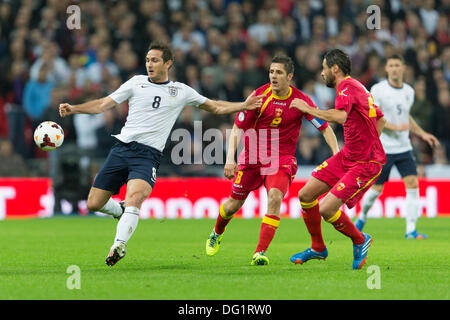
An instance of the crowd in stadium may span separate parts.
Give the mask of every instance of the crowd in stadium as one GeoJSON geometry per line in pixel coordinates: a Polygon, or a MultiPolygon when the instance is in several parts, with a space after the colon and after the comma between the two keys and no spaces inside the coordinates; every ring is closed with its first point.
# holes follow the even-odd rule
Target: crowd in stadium
{"type": "MultiPolygon", "coordinates": [[[[326,87],[320,75],[323,54],[330,48],[341,48],[352,58],[352,75],[369,88],[385,76],[383,59],[395,53],[403,55],[407,64],[405,81],[414,87],[416,95],[411,113],[421,127],[440,139],[442,147],[432,150],[418,138],[413,138],[417,160],[421,164],[449,164],[450,154],[450,40],[448,19],[450,4],[449,0],[385,0],[373,1],[357,0],[265,0],[148,0],[136,1],[0,0],[0,146],[1,176],[41,174],[34,160],[49,158],[44,163],[55,161],[54,156],[41,151],[35,147],[32,137],[33,129],[43,120],[53,120],[65,129],[65,141],[58,158],[68,160],[78,154],[83,161],[105,158],[114,140],[110,135],[119,132],[126,118],[128,108],[125,103],[103,114],[59,117],[58,106],[63,102],[75,104],[108,95],[134,74],[146,74],[144,59],[150,42],[157,39],[171,44],[175,54],[175,65],[171,70],[170,79],[186,83],[208,98],[242,102],[252,90],[268,82],[267,68],[274,54],[285,53],[295,61],[294,85],[310,96],[319,108],[333,108],[335,90],[326,87]],[[72,4],[79,5],[81,16],[80,29],[68,30],[66,23],[71,14],[65,11],[72,4]],[[380,29],[369,29],[367,8],[371,3],[381,7],[380,29]]],[[[299,165],[317,165],[331,154],[318,131],[306,122],[301,132],[297,154],[299,165]]],[[[202,129],[219,128],[224,132],[232,127],[234,116],[216,116],[191,107],[186,107],[174,128],[184,128],[194,134],[194,120],[202,121],[202,129]]],[[[169,166],[171,149],[177,142],[169,139],[163,162],[170,167],[162,170],[160,175],[201,175],[209,172],[204,165],[169,166]]],[[[343,141],[341,126],[333,126],[341,145],[343,141]]]]}

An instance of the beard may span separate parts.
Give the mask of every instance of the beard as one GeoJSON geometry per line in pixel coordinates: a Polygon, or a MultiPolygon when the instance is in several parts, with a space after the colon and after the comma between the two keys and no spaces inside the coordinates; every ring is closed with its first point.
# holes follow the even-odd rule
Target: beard
{"type": "Polygon", "coordinates": [[[325,80],[325,83],[327,87],[331,88],[335,88],[336,83],[336,79],[334,75],[330,73],[330,74],[327,75],[324,80],[325,80]]]}

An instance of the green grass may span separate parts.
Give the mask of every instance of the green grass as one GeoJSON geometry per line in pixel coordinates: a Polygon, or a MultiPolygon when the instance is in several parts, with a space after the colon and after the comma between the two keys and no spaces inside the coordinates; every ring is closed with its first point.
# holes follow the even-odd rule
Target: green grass
{"type": "Polygon", "coordinates": [[[141,220],[137,230],[128,244],[127,256],[114,267],[108,268],[104,262],[115,233],[116,221],[110,218],[85,217],[62,218],[11,220],[0,221],[0,299],[205,299],[210,300],[261,299],[449,299],[450,285],[450,218],[421,219],[419,223],[420,231],[429,235],[430,239],[419,241],[404,239],[405,219],[370,219],[365,230],[373,236],[374,241],[368,255],[366,266],[362,270],[352,271],[352,242],[336,231],[328,223],[322,223],[324,236],[330,254],[326,261],[313,260],[303,265],[293,265],[288,260],[292,254],[306,249],[310,244],[309,236],[302,220],[282,219],[280,226],[268,252],[271,263],[267,266],[250,266],[251,257],[257,243],[260,225],[260,219],[236,219],[228,226],[221,249],[215,257],[207,257],[204,252],[205,243],[215,220],[141,220]],[[68,277],[67,268],[72,265],[78,265],[81,271],[81,289],[69,290],[66,285],[68,277]],[[380,267],[381,289],[369,289],[367,268],[372,265],[380,267]]]}

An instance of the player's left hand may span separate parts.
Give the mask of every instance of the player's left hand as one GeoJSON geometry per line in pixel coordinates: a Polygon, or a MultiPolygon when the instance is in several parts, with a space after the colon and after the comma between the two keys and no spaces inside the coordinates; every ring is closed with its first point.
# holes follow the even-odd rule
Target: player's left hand
{"type": "Polygon", "coordinates": [[[254,90],[247,98],[244,103],[245,107],[245,110],[253,110],[261,107],[263,99],[266,95],[261,95],[257,96],[254,94],[256,94],[254,90]]]}
{"type": "Polygon", "coordinates": [[[305,101],[301,99],[295,98],[291,103],[289,107],[290,108],[294,107],[301,111],[305,113],[307,113],[309,106],[305,101]]]}
{"type": "Polygon", "coordinates": [[[224,167],[224,174],[227,179],[231,180],[234,178],[236,171],[237,173],[238,165],[234,162],[227,162],[224,167]]]}
{"type": "Polygon", "coordinates": [[[422,139],[430,145],[430,147],[435,147],[440,146],[440,143],[438,139],[433,135],[425,132],[422,137],[422,139]]]}

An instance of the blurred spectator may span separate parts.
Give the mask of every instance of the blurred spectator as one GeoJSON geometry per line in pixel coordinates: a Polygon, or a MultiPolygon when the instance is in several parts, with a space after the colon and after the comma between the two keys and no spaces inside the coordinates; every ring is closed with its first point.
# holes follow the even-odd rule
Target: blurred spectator
{"type": "MultiPolygon", "coordinates": [[[[91,115],[60,118],[57,109],[59,101],[81,103],[92,97],[100,97],[111,93],[134,74],[146,74],[144,59],[150,41],[158,39],[172,44],[175,57],[174,67],[170,69],[170,79],[186,83],[209,98],[240,101],[256,88],[268,82],[268,69],[272,57],[280,52],[293,57],[295,66],[293,85],[310,93],[319,108],[333,108],[335,89],[326,87],[320,74],[323,54],[331,48],[340,48],[350,55],[352,60],[352,76],[364,83],[368,89],[384,76],[384,59],[394,54],[403,55],[407,64],[404,80],[416,88],[416,99],[411,112],[421,126],[437,135],[442,142],[443,150],[432,150],[419,139],[413,138],[419,163],[445,163],[442,155],[449,152],[448,96],[450,76],[450,55],[448,17],[449,1],[428,0],[424,1],[378,0],[372,3],[381,7],[381,28],[375,30],[367,29],[367,0],[280,0],[276,1],[238,0],[182,0],[78,1],[82,14],[80,29],[68,30],[66,26],[68,0],[29,0],[24,1],[0,1],[0,135],[12,140],[16,152],[27,156],[26,145],[32,145],[32,126],[45,119],[54,120],[62,125],[66,133],[65,142],[77,141],[79,152],[88,157],[106,155],[98,147],[109,145],[110,133],[118,129],[125,121],[128,110],[126,102],[104,115],[91,115]]],[[[306,122],[302,130],[298,153],[299,162],[315,164],[322,161],[329,149],[306,122]]],[[[187,126],[189,121],[201,120],[205,128],[218,128],[223,131],[233,124],[234,116],[218,117],[194,108],[187,108],[180,125],[187,126]]],[[[205,173],[205,167],[183,167],[171,168],[165,173],[192,174],[205,173]]],[[[336,126],[336,135],[342,145],[342,126],[336,126]]],[[[95,166],[83,164],[82,170],[95,170],[95,166]]],[[[54,156],[44,158],[44,161],[55,161],[54,156]]]]}
{"type": "Polygon", "coordinates": [[[427,32],[430,35],[434,34],[437,24],[439,14],[435,9],[435,1],[433,0],[427,0],[423,1],[423,5],[424,6],[419,9],[419,13],[421,17],[422,21],[427,32]]]}
{"type": "Polygon", "coordinates": [[[0,177],[21,177],[28,176],[29,172],[26,164],[23,158],[18,154],[14,152],[13,144],[8,140],[0,140],[0,177]]]}
{"type": "Polygon", "coordinates": [[[297,1],[294,9],[292,15],[296,19],[301,40],[304,42],[308,41],[311,37],[312,31],[312,18],[309,1],[297,1]]]}
{"type": "Polygon", "coordinates": [[[32,121],[32,129],[34,130],[38,124],[42,121],[42,116],[44,112],[49,106],[51,101],[51,97],[52,91],[54,87],[54,83],[49,80],[48,74],[48,70],[46,65],[42,65],[39,69],[38,79],[34,80],[32,79],[28,81],[25,87],[23,99],[24,108],[28,116],[32,121]]]}
{"type": "Polygon", "coordinates": [[[97,61],[93,63],[87,68],[86,73],[87,78],[92,82],[96,84],[102,82],[106,82],[106,79],[111,76],[115,76],[119,74],[119,70],[116,64],[110,60],[111,51],[111,47],[108,45],[104,45],[99,48],[97,55],[97,61]]]}
{"type": "Polygon", "coordinates": [[[99,158],[106,158],[111,148],[117,140],[111,135],[115,134],[119,134],[121,129],[123,125],[120,121],[115,114],[115,109],[110,109],[103,113],[104,122],[102,126],[97,128],[96,133],[97,143],[98,147],[96,149],[95,156],[99,158]]]}
{"type": "Polygon", "coordinates": [[[427,98],[426,95],[426,83],[424,77],[420,77],[416,82],[414,86],[415,92],[414,104],[413,105],[410,112],[412,117],[413,117],[420,127],[426,131],[430,133],[432,125],[432,120],[433,106],[427,98]]]}
{"type": "Polygon", "coordinates": [[[34,62],[30,69],[30,78],[33,80],[37,80],[39,76],[40,69],[45,65],[47,69],[47,80],[55,84],[62,84],[67,83],[70,73],[70,69],[67,63],[63,58],[58,55],[59,50],[55,42],[48,41],[44,41],[42,48],[42,53],[41,57],[34,62]]]}
{"type": "Polygon", "coordinates": [[[249,36],[257,40],[260,44],[264,45],[268,43],[270,39],[278,38],[278,32],[273,24],[269,23],[268,12],[265,10],[259,10],[257,14],[257,22],[249,26],[248,30],[249,36]]]}

